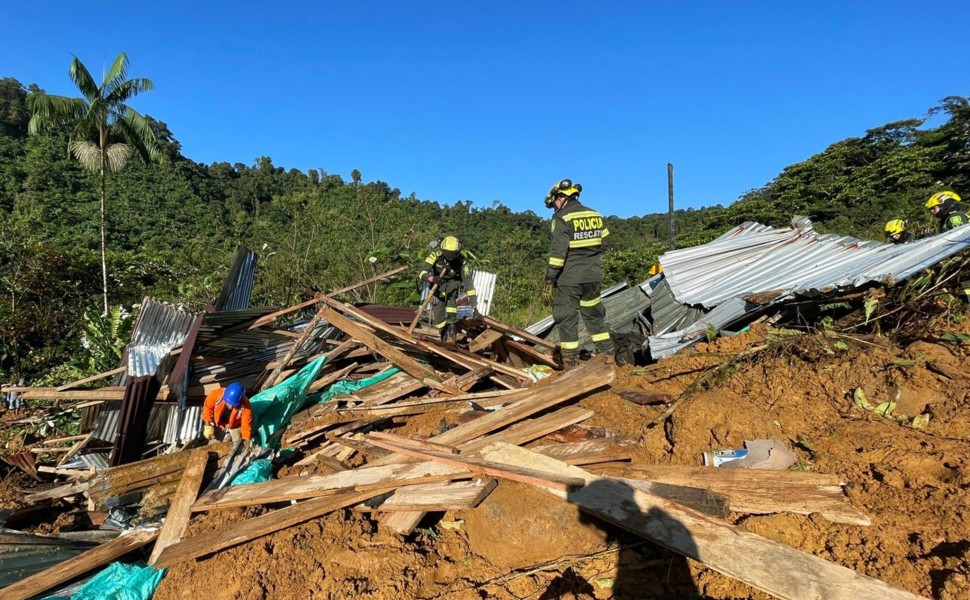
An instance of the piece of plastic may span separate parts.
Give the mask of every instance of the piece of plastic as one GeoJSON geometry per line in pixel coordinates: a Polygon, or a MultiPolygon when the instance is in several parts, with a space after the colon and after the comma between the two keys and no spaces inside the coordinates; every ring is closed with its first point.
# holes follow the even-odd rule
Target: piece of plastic
{"type": "MultiPolygon", "coordinates": [[[[165,573],[165,569],[157,570],[149,566],[129,565],[118,562],[113,562],[85,583],[75,592],[70,596],[70,600],[149,600],[154,593],[165,573]]],[[[43,600],[68,600],[60,596],[50,596],[43,600]]]]}
{"type": "Polygon", "coordinates": [[[323,356],[306,365],[299,372],[273,387],[258,393],[250,399],[255,427],[254,441],[264,447],[277,447],[279,442],[276,434],[288,425],[292,416],[302,408],[306,400],[307,391],[328,359],[323,356]]]}
{"type": "Polygon", "coordinates": [[[315,397],[317,403],[324,403],[329,402],[334,396],[351,394],[362,389],[378,383],[399,372],[398,367],[393,367],[384,372],[378,374],[371,377],[359,380],[340,380],[332,384],[318,396],[315,397]]]}
{"type": "Polygon", "coordinates": [[[257,459],[234,477],[229,485],[232,486],[269,481],[273,476],[273,465],[271,460],[267,459],[257,459]]]}

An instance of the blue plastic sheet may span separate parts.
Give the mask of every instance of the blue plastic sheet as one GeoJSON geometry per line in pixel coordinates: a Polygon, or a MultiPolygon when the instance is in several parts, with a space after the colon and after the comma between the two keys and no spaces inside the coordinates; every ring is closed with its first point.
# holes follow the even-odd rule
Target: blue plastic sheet
{"type": "Polygon", "coordinates": [[[340,380],[332,384],[323,392],[316,397],[317,403],[324,403],[329,402],[334,396],[345,394],[351,394],[362,389],[378,383],[399,372],[399,368],[393,367],[384,372],[378,374],[371,377],[359,380],[340,380]]]}
{"type": "Polygon", "coordinates": [[[271,460],[267,459],[259,459],[253,461],[249,466],[234,477],[229,485],[234,486],[268,481],[272,479],[273,475],[273,465],[271,460]]]}
{"type": "MultiPolygon", "coordinates": [[[[128,565],[118,562],[111,564],[89,580],[70,596],[70,600],[150,600],[165,573],[165,569],[157,570],[150,566],[128,565]]],[[[43,600],[68,600],[67,598],[51,596],[43,600]]]]}
{"type": "Polygon", "coordinates": [[[288,425],[293,415],[303,407],[309,387],[316,378],[327,360],[325,356],[317,359],[307,365],[297,373],[276,386],[258,393],[250,399],[255,424],[254,441],[263,446],[277,446],[279,441],[273,436],[288,425]]]}

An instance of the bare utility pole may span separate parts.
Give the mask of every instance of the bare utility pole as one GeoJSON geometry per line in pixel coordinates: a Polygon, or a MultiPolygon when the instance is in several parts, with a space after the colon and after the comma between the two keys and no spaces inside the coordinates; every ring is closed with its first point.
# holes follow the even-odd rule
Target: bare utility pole
{"type": "Polygon", "coordinates": [[[669,250],[675,250],[674,237],[674,197],[673,174],[673,164],[668,162],[667,167],[668,191],[668,196],[669,208],[668,212],[669,228],[669,250]]]}

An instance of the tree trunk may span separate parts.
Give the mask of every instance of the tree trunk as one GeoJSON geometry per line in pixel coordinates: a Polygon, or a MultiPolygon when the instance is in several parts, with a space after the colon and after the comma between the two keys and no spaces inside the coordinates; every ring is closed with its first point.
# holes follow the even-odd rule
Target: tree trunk
{"type": "Polygon", "coordinates": [[[108,283],[106,259],[106,238],[105,225],[106,221],[105,217],[106,211],[106,157],[104,144],[102,144],[100,178],[101,190],[100,203],[100,224],[101,246],[101,256],[103,283],[103,314],[107,315],[109,310],[108,301],[108,283]]]}

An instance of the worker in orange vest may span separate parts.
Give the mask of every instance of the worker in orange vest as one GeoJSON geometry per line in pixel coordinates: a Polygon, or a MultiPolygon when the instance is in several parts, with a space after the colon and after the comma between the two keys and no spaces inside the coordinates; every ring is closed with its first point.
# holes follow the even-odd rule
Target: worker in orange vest
{"type": "Polygon", "coordinates": [[[244,386],[238,382],[234,382],[224,389],[220,388],[208,394],[204,402],[202,417],[204,425],[203,434],[205,438],[211,440],[216,439],[217,427],[221,432],[220,439],[224,439],[227,430],[232,442],[243,440],[248,444],[252,442],[253,422],[253,412],[249,401],[246,397],[244,386]]]}

